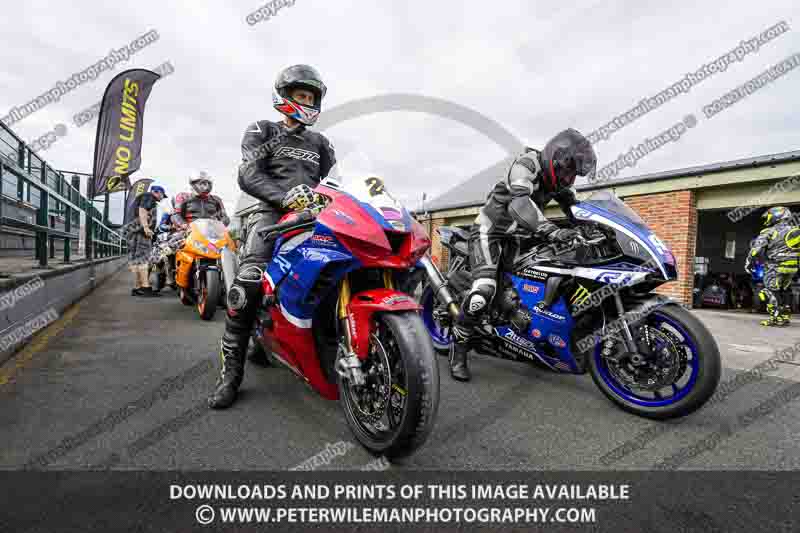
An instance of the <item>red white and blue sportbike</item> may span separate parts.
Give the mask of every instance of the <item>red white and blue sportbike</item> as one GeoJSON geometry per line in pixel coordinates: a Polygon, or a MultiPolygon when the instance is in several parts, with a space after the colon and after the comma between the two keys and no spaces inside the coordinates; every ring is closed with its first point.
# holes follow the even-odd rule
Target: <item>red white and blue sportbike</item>
{"type": "Polygon", "coordinates": [[[424,443],[433,426],[439,404],[439,374],[435,353],[415,300],[396,288],[430,247],[430,239],[420,224],[389,194],[381,178],[346,179],[343,184],[327,178],[315,190],[327,199],[327,206],[316,216],[309,210],[288,214],[277,224],[261,231],[264,238],[276,238],[274,258],[267,266],[263,279],[264,305],[260,308],[253,337],[272,361],[286,366],[325,398],[341,402],[348,425],[363,446],[390,459],[409,455],[424,443]]]}
{"type": "MultiPolygon", "coordinates": [[[[581,237],[567,246],[536,243],[529,237],[516,237],[504,252],[498,271],[496,295],[477,334],[476,350],[487,355],[538,363],[556,372],[579,374],[589,372],[602,393],[626,411],[657,420],[684,416],[701,407],[715,392],[721,373],[720,350],[708,329],[690,312],[673,301],[652,292],[658,286],[677,279],[676,260],[667,246],[648,228],[644,221],[613,194],[603,191],[572,207],[573,224],[581,237]]],[[[440,227],[442,242],[450,252],[450,266],[444,277],[431,264],[427,269],[426,281],[417,294],[423,306],[423,317],[437,351],[446,352],[451,341],[450,328],[460,302],[469,290],[471,279],[467,267],[467,233],[460,228],[440,227]]]]}

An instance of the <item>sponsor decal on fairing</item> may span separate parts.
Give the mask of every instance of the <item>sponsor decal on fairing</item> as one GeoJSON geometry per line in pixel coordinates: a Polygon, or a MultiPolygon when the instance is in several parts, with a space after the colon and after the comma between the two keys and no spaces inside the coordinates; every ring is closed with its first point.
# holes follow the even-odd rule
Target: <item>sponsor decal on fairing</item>
{"type": "Polygon", "coordinates": [[[563,348],[566,346],[566,342],[559,336],[554,334],[550,334],[548,338],[549,343],[554,346],[558,348],[563,348]]]}
{"type": "Polygon", "coordinates": [[[533,284],[524,283],[522,287],[523,291],[528,292],[535,294],[538,294],[540,291],[540,286],[533,284]]]}

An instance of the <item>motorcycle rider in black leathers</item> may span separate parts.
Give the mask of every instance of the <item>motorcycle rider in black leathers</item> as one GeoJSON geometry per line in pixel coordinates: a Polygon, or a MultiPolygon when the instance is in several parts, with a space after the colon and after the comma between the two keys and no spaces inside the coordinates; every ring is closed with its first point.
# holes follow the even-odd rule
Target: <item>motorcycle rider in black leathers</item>
{"type": "Polygon", "coordinates": [[[261,300],[261,281],[265,265],[271,260],[273,241],[265,242],[259,231],[263,227],[277,223],[283,215],[293,210],[319,206],[323,199],[311,190],[327,175],[336,162],[333,147],[325,136],[305,129],[317,120],[326,91],[326,87],[317,71],[308,65],[294,65],[281,71],[274,84],[273,107],[285,116],[282,122],[260,120],[250,125],[245,132],[241,143],[243,162],[239,169],[239,186],[246,193],[260,200],[259,209],[250,215],[246,223],[246,237],[240,257],[240,268],[228,295],[225,331],[221,343],[222,369],[214,391],[208,400],[211,408],[227,408],[235,402],[238,390],[243,378],[245,355],[258,306],[261,300]]]}
{"type": "Polygon", "coordinates": [[[194,220],[202,218],[208,218],[220,221],[227,227],[230,223],[230,219],[226,213],[223,201],[218,196],[210,194],[213,187],[213,180],[207,173],[201,171],[198,176],[189,179],[190,187],[193,192],[190,196],[182,195],[180,204],[175,206],[175,210],[172,217],[173,223],[180,228],[185,228],[194,220]]]}
{"type": "Polygon", "coordinates": [[[771,317],[759,323],[763,326],[789,326],[791,317],[791,309],[788,292],[791,281],[798,271],[798,253],[800,253],[800,230],[787,207],[777,206],[766,211],[762,216],[762,222],[765,227],[754,241],[746,259],[745,270],[751,274],[753,269],[752,261],[763,254],[766,260],[763,282],[763,288],[759,292],[758,297],[763,302],[767,302],[767,311],[771,317]]]}
{"type": "Polygon", "coordinates": [[[498,263],[506,240],[517,228],[530,232],[534,237],[551,242],[569,243],[575,240],[577,233],[574,229],[560,228],[546,219],[541,210],[553,199],[572,220],[570,208],[577,201],[571,188],[577,175],[586,176],[596,169],[596,156],[590,142],[575,129],[567,129],[553,137],[541,152],[530,147],[512,163],[506,178],[495,185],[478,215],[470,235],[470,267],[472,275],[472,287],[462,303],[461,312],[453,327],[454,340],[450,349],[450,367],[452,378],[461,381],[469,381],[471,377],[468,365],[468,353],[475,336],[475,330],[495,295],[498,263]]]}

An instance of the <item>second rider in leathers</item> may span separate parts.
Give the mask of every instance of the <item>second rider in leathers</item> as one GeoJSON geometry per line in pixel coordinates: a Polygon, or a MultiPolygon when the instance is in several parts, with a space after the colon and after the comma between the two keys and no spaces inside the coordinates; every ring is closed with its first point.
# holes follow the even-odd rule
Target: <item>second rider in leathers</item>
{"type": "Polygon", "coordinates": [[[572,188],[576,175],[587,176],[596,169],[596,156],[590,142],[575,129],[566,129],[550,140],[542,152],[528,147],[512,164],[506,178],[495,185],[476,218],[470,238],[470,267],[473,281],[471,289],[462,303],[461,312],[453,327],[454,342],[451,346],[450,359],[451,376],[455,379],[467,382],[471,377],[468,365],[468,354],[475,331],[492,300],[496,291],[498,261],[508,237],[518,228],[528,231],[536,237],[553,242],[572,242],[578,233],[570,228],[560,228],[546,219],[541,210],[552,200],[556,200],[568,217],[573,217],[569,208],[577,202],[572,188]]]}
{"type": "Polygon", "coordinates": [[[185,229],[193,220],[208,218],[220,221],[226,226],[230,224],[230,220],[225,210],[223,201],[218,196],[211,194],[213,183],[212,179],[204,172],[200,172],[198,176],[190,178],[189,183],[192,191],[191,195],[180,194],[172,218],[174,224],[185,229]]]}
{"type": "Polygon", "coordinates": [[[239,185],[242,190],[260,201],[257,211],[250,215],[246,223],[246,237],[240,257],[239,271],[228,294],[228,300],[225,331],[221,343],[222,369],[214,391],[208,400],[211,408],[226,408],[233,404],[243,377],[245,355],[261,296],[261,281],[265,265],[271,260],[273,241],[265,241],[258,231],[263,227],[274,224],[288,211],[310,207],[322,200],[312,190],[329,172],[336,162],[333,147],[324,135],[304,129],[316,122],[327,89],[319,74],[312,66],[294,65],[280,72],[274,84],[273,107],[285,116],[282,122],[260,120],[250,125],[244,133],[241,146],[244,161],[239,170],[239,185]]]}
{"type": "Polygon", "coordinates": [[[745,263],[745,271],[752,273],[754,260],[762,256],[767,261],[763,282],[764,286],[758,293],[759,299],[767,304],[768,319],[759,323],[763,326],[789,326],[791,317],[791,298],[789,289],[794,277],[798,272],[798,257],[800,253],[800,229],[788,208],[781,206],[769,208],[762,216],[763,228],[752,244],[745,263]]]}

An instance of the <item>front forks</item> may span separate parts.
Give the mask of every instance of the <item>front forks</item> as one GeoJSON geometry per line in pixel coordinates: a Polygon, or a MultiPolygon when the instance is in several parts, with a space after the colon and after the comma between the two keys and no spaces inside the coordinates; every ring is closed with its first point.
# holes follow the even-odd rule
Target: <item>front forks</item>
{"type": "Polygon", "coordinates": [[[438,300],[443,303],[451,316],[455,320],[459,317],[460,311],[459,307],[449,290],[447,281],[427,254],[419,260],[425,269],[434,297],[434,301],[438,300]]]}
{"type": "MultiPolygon", "coordinates": [[[[352,346],[351,319],[347,311],[351,297],[351,289],[349,281],[349,275],[345,275],[341,283],[337,308],[340,327],[344,332],[344,345],[340,347],[340,352],[335,364],[335,369],[338,375],[343,379],[348,380],[353,384],[360,387],[366,383],[365,376],[361,368],[361,362],[355,353],[352,346]]],[[[385,272],[384,279],[386,278],[385,272]]]]}

